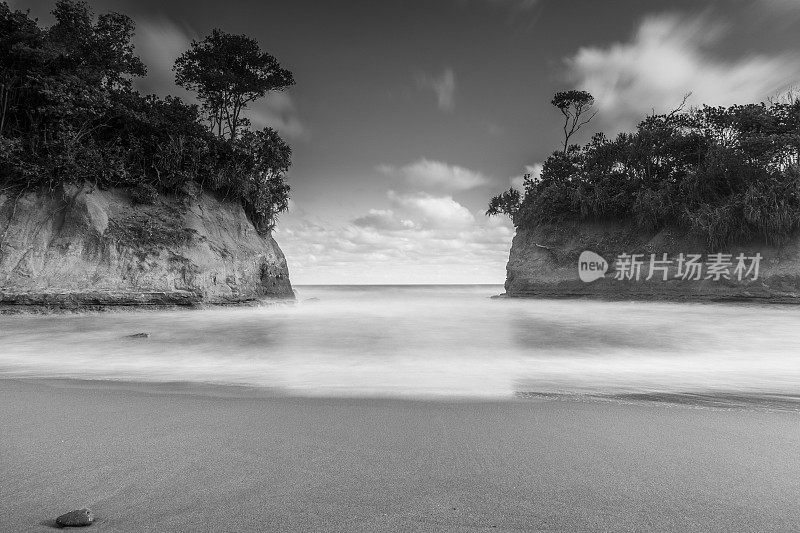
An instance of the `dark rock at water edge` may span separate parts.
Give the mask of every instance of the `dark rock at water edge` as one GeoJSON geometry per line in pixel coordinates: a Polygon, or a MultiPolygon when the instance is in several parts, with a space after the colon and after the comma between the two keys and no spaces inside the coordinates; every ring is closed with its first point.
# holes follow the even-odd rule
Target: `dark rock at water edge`
{"type": "Polygon", "coordinates": [[[684,229],[669,227],[658,231],[642,232],[629,222],[565,222],[558,224],[542,224],[527,228],[517,228],[508,262],[504,297],[557,298],[582,298],[612,300],[653,300],[657,301],[800,304],[800,237],[796,236],[780,246],[764,242],[733,243],[718,249],[711,249],[705,241],[684,229]],[[760,254],[761,258],[758,279],[746,279],[742,281],[678,279],[674,260],[666,282],[658,275],[651,280],[646,280],[648,264],[652,253],[660,258],[665,253],[673,259],[681,253],[713,254],[726,253],[735,258],[739,252],[751,257],[760,254]],[[611,270],[603,277],[591,282],[583,282],[578,276],[578,260],[583,251],[593,251],[611,264],[619,254],[642,254],[644,263],[640,280],[616,280],[611,270]]]}
{"type": "Polygon", "coordinates": [[[60,527],[82,527],[91,525],[95,519],[94,515],[91,510],[84,508],[78,510],[74,510],[64,514],[56,518],[56,524],[60,527]]]}

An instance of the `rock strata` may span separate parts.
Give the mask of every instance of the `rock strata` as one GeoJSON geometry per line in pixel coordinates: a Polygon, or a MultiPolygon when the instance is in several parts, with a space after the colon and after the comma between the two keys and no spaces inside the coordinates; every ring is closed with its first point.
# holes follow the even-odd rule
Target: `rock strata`
{"type": "Polygon", "coordinates": [[[50,309],[74,309],[136,306],[188,306],[202,304],[236,304],[273,299],[294,299],[284,254],[271,236],[258,233],[238,203],[224,200],[208,193],[162,195],[151,205],[136,204],[125,189],[105,189],[84,185],[63,187],[55,191],[29,192],[21,196],[0,195],[0,310],[16,307],[50,309]]]}
{"type": "MultiPolygon", "coordinates": [[[[796,237],[780,245],[763,242],[732,243],[720,249],[711,249],[706,243],[678,229],[670,228],[648,233],[639,231],[625,223],[582,223],[566,222],[518,229],[514,238],[507,267],[505,288],[507,297],[631,299],[653,300],[800,303],[800,238],[796,237]],[[589,256],[603,258],[607,264],[586,266],[607,268],[607,272],[581,277],[579,273],[579,259],[585,251],[593,252],[589,256]],[[736,273],[738,254],[750,258],[760,256],[757,275],[753,271],[736,273]],[[686,267],[681,271],[679,257],[701,256],[700,275],[687,275],[686,267]],[[642,264],[638,273],[625,269],[619,260],[620,254],[637,255],[642,264]],[[720,276],[714,276],[712,264],[717,253],[732,263],[722,267],[720,276]],[[657,258],[653,266],[665,266],[666,272],[656,267],[650,280],[651,257],[657,258]],[[659,263],[663,256],[667,253],[667,262],[659,263]]],[[[744,265],[748,270],[753,262],[746,260],[744,265]]]]}

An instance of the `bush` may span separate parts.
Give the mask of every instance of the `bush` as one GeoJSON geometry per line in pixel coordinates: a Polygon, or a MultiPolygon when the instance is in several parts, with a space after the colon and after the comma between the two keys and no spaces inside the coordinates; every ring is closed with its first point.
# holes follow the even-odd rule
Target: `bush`
{"type": "Polygon", "coordinates": [[[126,247],[136,248],[142,250],[156,250],[165,246],[179,246],[188,244],[196,234],[195,230],[183,227],[180,218],[161,212],[146,212],[144,213],[135,213],[122,218],[113,219],[109,221],[109,234],[119,243],[126,247]]]}
{"type": "Polygon", "coordinates": [[[158,190],[152,185],[148,183],[143,183],[136,186],[131,189],[131,198],[134,204],[151,205],[155,204],[158,200],[159,194],[158,190]]]}
{"type": "Polygon", "coordinates": [[[572,220],[628,220],[641,230],[657,231],[667,226],[681,226],[703,237],[711,248],[717,248],[733,242],[757,238],[776,243],[784,242],[800,228],[800,101],[795,101],[716,108],[705,107],[687,112],[647,117],[634,132],[621,134],[611,141],[599,134],[583,147],[572,146],[565,151],[556,151],[545,161],[540,180],[525,182],[526,194],[513,221],[521,227],[572,220]]]}
{"type": "Polygon", "coordinates": [[[244,130],[235,140],[217,137],[207,128],[197,107],[174,97],[143,96],[133,89],[131,78],[144,75],[147,69],[133,52],[132,39],[134,27],[131,18],[118,14],[105,14],[95,18],[85,3],[72,0],[58,0],[54,12],[55,24],[43,29],[26,12],[11,10],[6,2],[0,2],[0,100],[8,104],[0,109],[0,188],[22,191],[38,188],[53,190],[65,184],[89,182],[108,187],[129,187],[135,203],[153,204],[159,191],[179,192],[192,182],[230,199],[240,201],[256,227],[261,231],[272,230],[277,214],[287,209],[289,188],[284,179],[290,165],[291,149],[272,129],[254,132],[244,130]]]}

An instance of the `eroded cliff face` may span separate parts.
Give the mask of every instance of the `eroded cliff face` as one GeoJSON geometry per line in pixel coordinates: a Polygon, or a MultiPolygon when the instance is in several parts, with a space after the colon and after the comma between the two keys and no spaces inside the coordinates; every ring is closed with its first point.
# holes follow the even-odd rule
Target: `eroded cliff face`
{"type": "Polygon", "coordinates": [[[188,188],[186,194],[159,197],[153,205],[134,204],[128,191],[117,189],[104,190],[88,185],[67,187],[53,193],[28,193],[18,198],[0,194],[0,306],[39,306],[55,308],[76,308],[128,305],[166,305],[231,304],[256,301],[268,298],[293,298],[286,261],[276,241],[258,234],[238,203],[228,202],[194,188],[188,188]]]}
{"type": "Polygon", "coordinates": [[[644,234],[623,223],[566,223],[558,225],[542,225],[532,229],[518,229],[514,238],[507,267],[506,296],[539,298],[584,297],[611,299],[632,299],[710,301],[766,301],[780,303],[800,303],[800,236],[781,246],[772,246],[760,241],[727,246],[723,249],[709,249],[703,242],[679,230],[668,229],[655,233],[644,234]],[[603,277],[590,282],[581,281],[579,274],[579,257],[583,251],[592,251],[608,261],[608,270],[603,277]],[[699,280],[693,274],[684,279],[687,269],[679,270],[679,255],[702,254],[703,270],[699,280]],[[621,267],[618,258],[622,254],[642,254],[639,279],[619,279],[621,270],[630,276],[630,267],[621,267]],[[731,265],[726,268],[729,277],[709,278],[709,264],[715,262],[714,254],[730,254],[731,265]],[[744,260],[744,272],[736,272],[738,254],[751,258],[760,255],[757,277],[751,269],[753,260],[744,260]],[[662,264],[668,271],[656,270],[649,281],[651,254],[660,261],[667,253],[667,263],[662,264]]]}

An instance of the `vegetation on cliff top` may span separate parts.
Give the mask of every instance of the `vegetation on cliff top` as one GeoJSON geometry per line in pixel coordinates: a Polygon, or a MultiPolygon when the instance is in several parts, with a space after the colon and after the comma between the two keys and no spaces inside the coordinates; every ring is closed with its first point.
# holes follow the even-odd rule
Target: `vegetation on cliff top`
{"type": "MultiPolygon", "coordinates": [[[[565,148],[552,153],[544,163],[541,177],[525,176],[523,198],[514,188],[492,199],[487,214],[509,214],[517,227],[527,228],[544,223],[556,223],[568,220],[615,220],[630,221],[641,230],[656,231],[668,226],[684,228],[704,238],[710,248],[756,239],[779,244],[800,229],[800,98],[789,96],[773,102],[722,107],[705,106],[684,111],[682,106],[671,113],[646,117],[633,132],[622,133],[612,140],[597,132],[585,146],[565,144],[565,148]]],[[[592,105],[585,98],[579,103],[584,117],[592,105]]],[[[567,119],[567,126],[584,122],[579,117],[574,123],[558,104],[567,119]]],[[[574,113],[576,103],[561,103],[574,113]]]]}
{"type": "Polygon", "coordinates": [[[258,230],[271,231],[277,214],[287,209],[289,188],[284,179],[292,157],[290,147],[270,128],[253,132],[242,113],[250,102],[295,83],[290,72],[282,68],[274,57],[262,51],[253,39],[216,30],[181,56],[175,66],[177,83],[196,92],[201,106],[186,103],[177,97],[161,98],[136,92],[132,79],[146,74],[146,67],[133,51],[134,22],[127,16],[113,12],[95,17],[83,1],[59,0],[54,9],[55,24],[45,29],[25,12],[11,9],[6,2],[0,2],[0,189],[18,193],[43,187],[54,191],[62,184],[88,181],[103,187],[129,187],[139,191],[135,197],[144,197],[154,190],[162,192],[180,191],[191,181],[224,197],[240,201],[258,230]]]}

